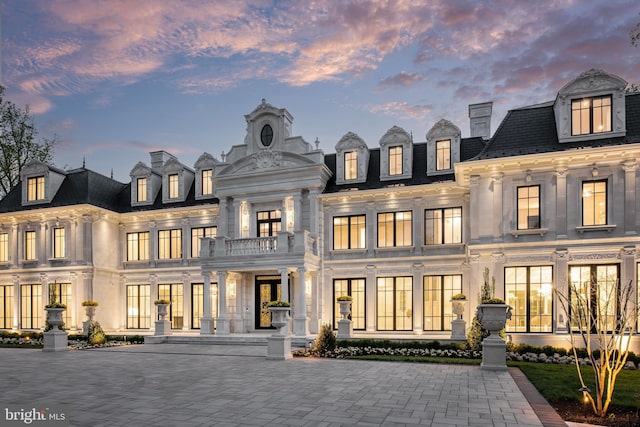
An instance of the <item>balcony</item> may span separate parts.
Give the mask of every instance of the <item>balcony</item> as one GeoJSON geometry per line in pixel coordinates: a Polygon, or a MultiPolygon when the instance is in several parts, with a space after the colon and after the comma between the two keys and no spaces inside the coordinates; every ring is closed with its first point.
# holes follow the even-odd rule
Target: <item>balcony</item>
{"type": "Polygon", "coordinates": [[[308,231],[297,231],[292,233],[288,232],[281,232],[276,236],[233,239],[227,237],[221,236],[214,238],[202,238],[200,258],[240,257],[245,256],[256,256],[277,254],[300,255],[318,255],[318,251],[316,238],[311,236],[308,231]]]}

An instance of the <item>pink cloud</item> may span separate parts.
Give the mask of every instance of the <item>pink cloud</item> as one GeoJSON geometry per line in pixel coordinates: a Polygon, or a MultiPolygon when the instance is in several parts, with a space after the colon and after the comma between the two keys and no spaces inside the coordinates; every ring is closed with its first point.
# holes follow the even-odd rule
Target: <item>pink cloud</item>
{"type": "Polygon", "coordinates": [[[426,81],[427,77],[421,73],[414,73],[405,71],[401,71],[401,72],[393,76],[388,77],[380,81],[378,85],[381,87],[408,86],[421,82],[426,81]]]}
{"type": "Polygon", "coordinates": [[[431,112],[433,111],[433,107],[429,105],[412,105],[406,102],[391,101],[383,104],[368,105],[367,108],[371,113],[382,113],[389,116],[401,118],[405,118],[409,117],[413,119],[421,119],[427,116],[431,112]]]}

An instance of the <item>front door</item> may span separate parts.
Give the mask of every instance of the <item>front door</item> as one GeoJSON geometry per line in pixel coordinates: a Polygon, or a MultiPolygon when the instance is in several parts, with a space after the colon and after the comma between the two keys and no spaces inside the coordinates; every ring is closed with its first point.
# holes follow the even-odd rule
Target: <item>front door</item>
{"type": "Polygon", "coordinates": [[[282,289],[281,284],[281,277],[279,276],[256,276],[256,329],[263,329],[272,328],[271,323],[271,314],[267,307],[269,302],[281,299],[281,293],[282,289]]]}

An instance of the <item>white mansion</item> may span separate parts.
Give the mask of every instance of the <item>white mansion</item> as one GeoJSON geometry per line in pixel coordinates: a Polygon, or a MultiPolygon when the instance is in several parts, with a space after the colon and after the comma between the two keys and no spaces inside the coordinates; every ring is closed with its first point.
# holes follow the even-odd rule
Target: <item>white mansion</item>
{"type": "Polygon", "coordinates": [[[130,172],[131,181],[124,184],[84,168],[65,171],[34,162],[23,169],[20,183],[0,203],[0,329],[31,330],[44,327],[44,305],[54,298],[67,304],[66,327],[81,329],[85,314],[80,302],[90,299],[100,302],[96,318],[107,332],[151,333],[156,315],[154,299],[171,299],[169,315],[174,334],[197,330],[202,335],[256,332],[271,325],[266,303],[278,299],[291,301],[293,336],[313,335],[322,323],[338,324],[337,295],[352,295],[355,334],[420,335],[449,338],[452,318],[450,296],[462,292],[470,297],[464,317],[468,321],[474,313],[485,267],[495,279],[495,293],[514,308],[507,329],[514,341],[553,345],[566,338],[568,318],[552,289],[567,292],[569,283],[579,283],[585,294],[631,281],[635,285],[639,274],[640,208],[638,162],[640,158],[640,94],[626,94],[624,79],[592,69],[560,88],[555,101],[511,110],[491,137],[490,133],[491,103],[469,105],[471,137],[462,139],[459,127],[443,118],[426,132],[426,142],[414,142],[410,133],[393,125],[374,146],[350,131],[335,144],[335,154],[325,154],[315,145],[292,133],[293,115],[264,101],[246,116],[247,137],[219,160],[205,152],[191,168],[166,151],[151,152],[150,165],[139,161],[130,172]]]}

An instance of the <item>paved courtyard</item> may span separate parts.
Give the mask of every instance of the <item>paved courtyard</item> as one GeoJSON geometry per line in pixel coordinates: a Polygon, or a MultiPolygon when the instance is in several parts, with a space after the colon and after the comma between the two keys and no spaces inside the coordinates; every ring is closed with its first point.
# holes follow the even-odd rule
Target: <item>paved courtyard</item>
{"type": "Polygon", "coordinates": [[[539,426],[543,425],[508,372],[486,372],[475,366],[470,366],[299,358],[288,361],[266,361],[266,347],[248,346],[161,344],[131,346],[105,349],[51,353],[27,349],[0,349],[0,425],[19,425],[6,422],[4,406],[31,408],[34,402],[65,408],[68,425],[87,426],[374,426],[539,426]]]}

